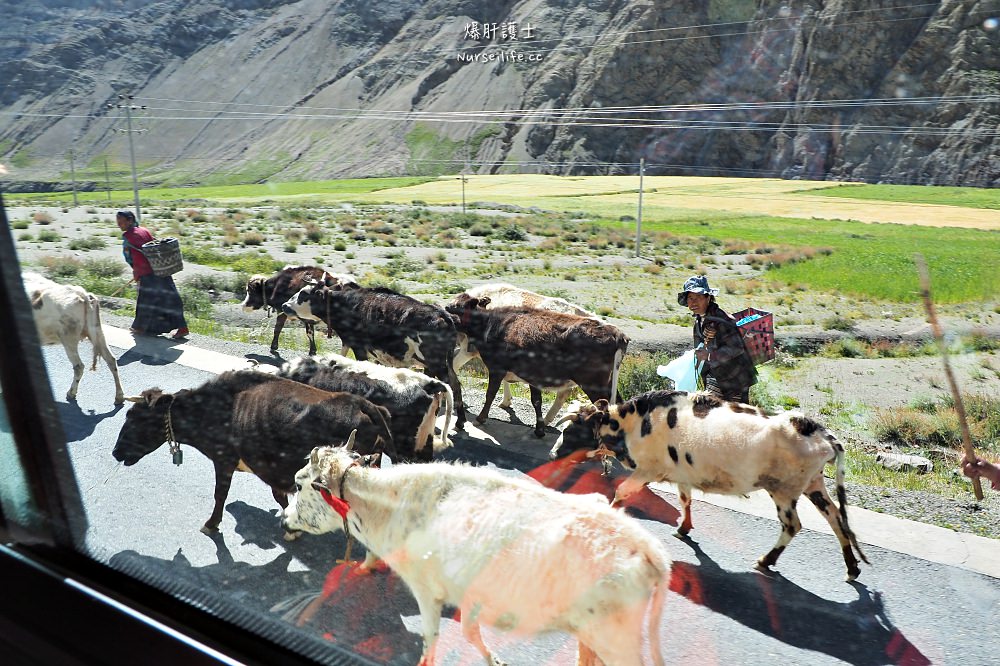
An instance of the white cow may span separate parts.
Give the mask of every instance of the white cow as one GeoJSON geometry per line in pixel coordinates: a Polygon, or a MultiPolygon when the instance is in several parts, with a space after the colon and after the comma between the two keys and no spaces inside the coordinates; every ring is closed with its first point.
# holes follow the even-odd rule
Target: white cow
{"type": "MultiPolygon", "coordinates": [[[[586,317],[600,321],[599,316],[562,298],[547,296],[506,283],[488,283],[468,289],[454,299],[451,304],[456,304],[463,294],[471,298],[488,299],[486,309],[493,309],[503,307],[530,307],[586,317]]],[[[456,372],[473,359],[479,357],[478,351],[469,343],[468,336],[460,332],[453,366],[456,372]]],[[[544,419],[545,424],[550,423],[572,391],[572,387],[557,392],[557,397],[544,419]]],[[[510,383],[522,381],[515,376],[511,375],[502,382],[503,398],[500,407],[509,409],[512,397],[510,383]]]]}
{"type": "Polygon", "coordinates": [[[663,664],[659,644],[659,625],[671,562],[659,543],[627,515],[609,507],[603,496],[559,494],[528,479],[512,478],[493,470],[443,463],[400,465],[384,470],[360,467],[357,456],[344,448],[314,448],[308,463],[295,477],[299,493],[282,515],[285,528],[318,534],[345,528],[398,574],[415,596],[421,614],[424,648],[421,665],[432,666],[443,605],[459,606],[463,633],[491,665],[503,663],[491,654],[479,634],[482,623],[523,636],[559,630],[574,634],[579,642],[579,664],[632,666],[642,664],[643,626],[647,629],[654,664],[663,664]]]}
{"type": "Polygon", "coordinates": [[[79,286],[61,285],[33,272],[23,272],[22,278],[31,306],[41,345],[61,343],[73,366],[74,379],[66,396],[68,400],[75,400],[84,369],[84,364],[78,352],[78,343],[84,339],[89,339],[93,347],[93,358],[91,370],[96,370],[98,355],[102,356],[113,375],[116,389],[114,404],[124,404],[124,395],[116,360],[107,345],[100,322],[100,306],[97,298],[79,286]]]}

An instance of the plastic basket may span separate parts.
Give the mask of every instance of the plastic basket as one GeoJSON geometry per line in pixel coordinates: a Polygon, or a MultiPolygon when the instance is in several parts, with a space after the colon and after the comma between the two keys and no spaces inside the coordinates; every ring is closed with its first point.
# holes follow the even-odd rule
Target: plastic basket
{"type": "Polygon", "coordinates": [[[166,277],[183,270],[183,265],[179,242],[176,238],[169,237],[147,242],[142,245],[141,250],[149,262],[154,274],[159,277],[166,277]]]}
{"type": "Polygon", "coordinates": [[[775,348],[773,318],[772,313],[755,309],[751,307],[733,314],[743,335],[745,344],[752,361],[757,366],[773,359],[775,355],[775,348]]]}

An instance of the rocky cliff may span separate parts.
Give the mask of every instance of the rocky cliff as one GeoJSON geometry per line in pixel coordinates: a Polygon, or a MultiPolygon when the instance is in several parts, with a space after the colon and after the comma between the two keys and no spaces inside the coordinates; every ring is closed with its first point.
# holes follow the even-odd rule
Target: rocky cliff
{"type": "Polygon", "coordinates": [[[126,123],[118,94],[133,94],[136,156],[144,183],[220,183],[399,174],[518,171],[576,174],[634,173],[641,157],[650,172],[994,186],[1000,184],[998,0],[785,0],[379,0],[162,0],[27,0],[8,6],[0,30],[0,159],[11,172],[4,187],[16,189],[18,182],[66,179],[70,148],[81,179],[102,179],[104,157],[119,172],[128,162],[126,123]]]}

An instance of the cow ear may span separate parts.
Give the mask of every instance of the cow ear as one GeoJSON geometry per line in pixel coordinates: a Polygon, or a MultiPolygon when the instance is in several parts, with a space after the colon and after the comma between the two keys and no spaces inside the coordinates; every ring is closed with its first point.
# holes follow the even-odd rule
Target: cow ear
{"type": "Polygon", "coordinates": [[[593,404],[597,410],[601,412],[608,412],[609,408],[609,400],[601,398],[593,404]]]}
{"type": "Polygon", "coordinates": [[[309,457],[310,465],[313,467],[318,467],[319,463],[319,454],[318,456],[319,447],[314,447],[311,452],[309,457]]]}
{"type": "Polygon", "coordinates": [[[484,309],[491,303],[491,299],[485,296],[478,299],[477,306],[484,309]]]}
{"type": "Polygon", "coordinates": [[[320,491],[320,492],[325,491],[329,493],[332,491],[324,485],[319,477],[313,479],[311,483],[311,487],[315,490],[320,491]]]}
{"type": "Polygon", "coordinates": [[[155,405],[164,395],[162,390],[158,388],[153,388],[145,390],[141,394],[142,398],[144,399],[149,407],[155,407],[155,405]]]}
{"type": "Polygon", "coordinates": [[[355,440],[356,442],[357,429],[353,429],[344,447],[345,450],[350,452],[354,450],[355,440]]]}
{"type": "Polygon", "coordinates": [[[367,467],[376,467],[381,455],[382,454],[371,454],[363,457],[362,466],[367,467]]]}
{"type": "Polygon", "coordinates": [[[42,291],[37,291],[33,293],[31,300],[31,304],[32,308],[37,310],[41,308],[43,304],[42,291]]]}

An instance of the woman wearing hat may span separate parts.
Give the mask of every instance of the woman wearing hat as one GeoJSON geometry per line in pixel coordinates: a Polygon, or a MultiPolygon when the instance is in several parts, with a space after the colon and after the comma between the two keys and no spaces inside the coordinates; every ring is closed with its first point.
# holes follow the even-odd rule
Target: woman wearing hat
{"type": "Polygon", "coordinates": [[[138,224],[134,213],[130,211],[119,211],[116,216],[116,222],[122,233],[124,258],[133,270],[133,279],[137,284],[136,316],[129,331],[136,335],[157,335],[177,329],[172,338],[179,341],[185,339],[190,333],[184,316],[182,300],[171,276],[160,277],[153,274],[153,270],[149,262],[142,252],[141,247],[144,243],[154,240],[152,234],[146,229],[138,224]]]}
{"type": "Polygon", "coordinates": [[[702,373],[706,391],[724,400],[746,403],[749,399],[749,389],[757,380],[757,373],[744,344],[742,335],[734,318],[719,307],[715,300],[718,290],[710,288],[706,276],[695,276],[687,279],[677,298],[679,304],[689,308],[695,317],[693,335],[696,348],[695,355],[699,362],[703,362],[702,373]]]}

